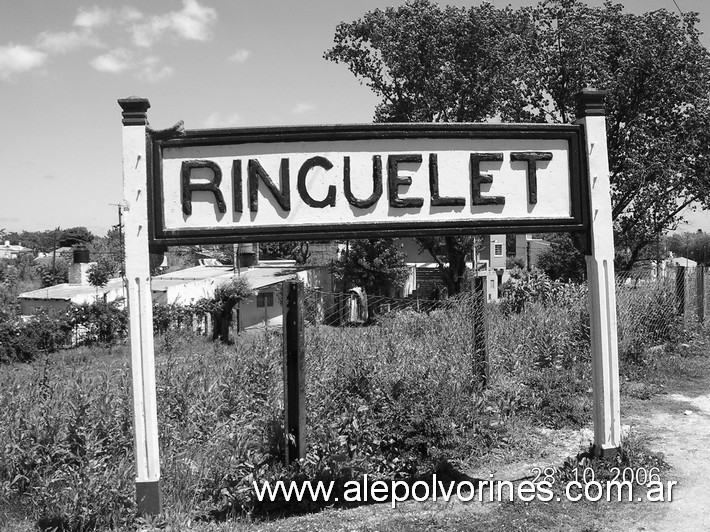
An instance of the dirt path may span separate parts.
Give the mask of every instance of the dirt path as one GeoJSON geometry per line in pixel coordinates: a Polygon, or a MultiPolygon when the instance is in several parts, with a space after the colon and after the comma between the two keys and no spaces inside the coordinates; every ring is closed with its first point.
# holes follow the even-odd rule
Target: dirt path
{"type": "Polygon", "coordinates": [[[684,383],[669,393],[658,395],[646,401],[633,401],[626,415],[622,412],[623,422],[631,425],[634,432],[645,435],[649,438],[649,448],[664,453],[673,470],[667,477],[671,480],[678,480],[678,485],[673,490],[673,501],[669,503],[656,503],[666,505],[661,520],[651,519],[638,530],[657,531],[710,532],[710,378],[704,378],[684,383]]]}

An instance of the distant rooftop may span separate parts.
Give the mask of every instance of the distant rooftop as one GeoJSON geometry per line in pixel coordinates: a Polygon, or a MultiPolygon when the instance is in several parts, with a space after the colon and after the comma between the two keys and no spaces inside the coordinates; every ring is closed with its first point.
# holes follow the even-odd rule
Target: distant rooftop
{"type": "MultiPolygon", "coordinates": [[[[155,292],[165,292],[169,287],[187,284],[192,282],[210,279],[226,280],[234,275],[234,270],[232,266],[197,266],[156,276],[151,279],[151,290],[155,292]]],[[[296,273],[309,267],[296,266],[294,261],[287,261],[265,261],[257,266],[248,268],[242,267],[239,275],[248,280],[252,288],[256,290],[287,280],[296,273]]],[[[97,288],[89,284],[85,285],[64,283],[19,294],[22,299],[69,300],[80,295],[93,295],[97,293],[97,288]]],[[[105,286],[98,288],[100,294],[122,289],[123,281],[120,277],[109,280],[105,286]]]]}
{"type": "Polygon", "coordinates": [[[123,281],[120,277],[109,280],[105,286],[98,288],[89,284],[84,285],[64,283],[23,293],[18,296],[19,298],[28,299],[55,300],[64,300],[68,301],[77,296],[82,295],[95,295],[97,292],[101,294],[116,290],[121,290],[123,285],[123,281]]]}

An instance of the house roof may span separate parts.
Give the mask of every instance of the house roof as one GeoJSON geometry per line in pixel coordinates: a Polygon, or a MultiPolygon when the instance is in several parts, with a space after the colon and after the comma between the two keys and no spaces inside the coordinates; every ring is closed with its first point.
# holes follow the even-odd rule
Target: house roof
{"type": "Polygon", "coordinates": [[[32,250],[21,245],[20,244],[16,245],[10,244],[10,243],[6,241],[5,243],[0,245],[0,250],[10,251],[15,252],[31,252],[32,250]]]}
{"type": "Polygon", "coordinates": [[[686,266],[692,268],[697,267],[697,262],[682,256],[670,257],[672,258],[665,259],[666,264],[670,265],[681,266],[686,266]]]}
{"type": "MultiPolygon", "coordinates": [[[[168,273],[153,277],[151,281],[151,291],[164,292],[170,287],[182,285],[201,280],[212,279],[225,281],[233,276],[233,266],[196,266],[191,268],[168,273]]],[[[300,271],[308,268],[296,267],[292,261],[275,261],[246,269],[242,268],[240,275],[248,280],[252,288],[256,290],[287,280],[300,271]]],[[[97,288],[91,285],[83,285],[64,283],[57,285],[23,293],[17,297],[24,299],[63,300],[68,301],[79,295],[96,295],[97,288]]],[[[105,293],[122,288],[123,282],[122,278],[109,279],[105,286],[97,289],[99,293],[105,293]]]]}
{"type": "Polygon", "coordinates": [[[123,281],[120,277],[109,280],[105,286],[98,288],[90,284],[84,285],[65,283],[60,284],[23,293],[18,296],[21,299],[59,300],[64,300],[69,301],[74,297],[81,295],[95,295],[97,292],[101,294],[116,290],[120,290],[123,286],[123,281]]]}
{"type": "MultiPolygon", "coordinates": [[[[197,266],[187,269],[168,273],[157,276],[152,279],[151,286],[152,291],[165,291],[168,287],[181,285],[200,280],[212,279],[226,281],[234,275],[233,266],[197,266]]],[[[259,289],[286,280],[299,271],[303,270],[303,267],[296,267],[292,261],[272,261],[253,267],[241,269],[240,276],[247,279],[253,289],[259,289]]]]}

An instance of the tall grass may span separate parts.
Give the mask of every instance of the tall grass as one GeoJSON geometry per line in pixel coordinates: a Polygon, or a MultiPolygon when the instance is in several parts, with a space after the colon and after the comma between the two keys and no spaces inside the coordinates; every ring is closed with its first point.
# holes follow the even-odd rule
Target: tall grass
{"type": "MultiPolygon", "coordinates": [[[[309,326],[306,331],[308,446],[307,459],[288,468],[283,467],[283,397],[281,341],[278,334],[239,335],[235,346],[225,346],[200,337],[168,330],[156,343],[156,352],[162,484],[165,506],[175,512],[205,519],[283,511],[277,503],[268,506],[255,500],[251,481],[307,478],[344,480],[366,474],[376,478],[406,478],[420,476],[445,461],[471,461],[505,444],[518,417],[548,427],[579,426],[590,422],[591,387],[588,324],[584,289],[559,286],[544,297],[528,297],[520,306],[487,306],[488,349],[492,380],[485,390],[473,376],[471,314],[473,306],[464,298],[426,315],[408,309],[383,315],[372,326],[347,328],[309,326]]],[[[0,380],[0,503],[29,505],[35,518],[44,528],[78,531],[132,526],[135,521],[131,391],[128,348],[121,346],[111,349],[83,348],[43,358],[30,364],[5,365],[0,380]]]]}

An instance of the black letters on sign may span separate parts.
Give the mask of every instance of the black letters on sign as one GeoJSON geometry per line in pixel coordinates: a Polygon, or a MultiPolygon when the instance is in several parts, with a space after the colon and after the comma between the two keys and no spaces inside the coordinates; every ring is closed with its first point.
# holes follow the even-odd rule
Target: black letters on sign
{"type": "Polygon", "coordinates": [[[511,161],[527,161],[527,175],[528,197],[528,202],[531,204],[537,204],[537,184],[536,161],[548,161],[552,159],[552,153],[546,152],[511,152],[511,161]]]}
{"type": "Polygon", "coordinates": [[[222,178],[222,173],[220,168],[215,162],[207,160],[188,160],[182,162],[181,169],[182,209],[183,213],[188,216],[192,214],[192,192],[199,191],[206,191],[214,194],[218,210],[221,214],[226,212],[226,206],[223,195],[219,188],[222,178]],[[191,182],[191,175],[192,169],[207,168],[211,170],[213,174],[213,181],[205,183],[195,183],[191,182]]]}
{"type": "Polygon", "coordinates": [[[336,189],[334,185],[329,185],[326,197],[322,200],[315,200],[308,192],[306,186],[306,178],[309,171],[315,167],[320,167],[325,169],[326,171],[331,169],[333,165],[327,158],[320,156],[314,156],[304,162],[299,171],[297,185],[299,193],[304,202],[311,207],[318,208],[322,208],[328,206],[335,206],[336,189]]]}
{"type": "Polygon", "coordinates": [[[398,174],[398,167],[399,163],[422,163],[422,156],[419,154],[400,154],[398,155],[389,155],[388,160],[388,180],[389,202],[391,207],[405,208],[410,207],[421,208],[423,205],[423,198],[400,198],[398,191],[399,186],[406,185],[411,185],[412,181],[411,177],[400,177],[398,174]]]}
{"type": "Polygon", "coordinates": [[[465,198],[461,197],[440,197],[439,190],[438,155],[432,152],[429,157],[429,178],[431,198],[431,206],[465,206],[465,198]]]}
{"type": "Polygon", "coordinates": [[[355,197],[352,192],[351,181],[351,177],[350,156],[344,156],[344,193],[349,203],[355,207],[363,209],[368,208],[376,203],[381,196],[383,191],[382,182],[382,161],[380,155],[374,155],[372,159],[373,161],[373,193],[366,200],[361,200],[355,197]]]}
{"type": "Polygon", "coordinates": [[[503,161],[503,153],[471,153],[470,158],[471,186],[472,200],[473,205],[505,205],[505,197],[501,196],[481,196],[481,184],[490,184],[494,181],[490,174],[480,174],[480,161],[503,161]]]}
{"type": "Polygon", "coordinates": [[[282,158],[280,168],[280,187],[277,187],[261,165],[257,159],[249,159],[248,164],[248,180],[250,212],[258,212],[258,183],[260,178],[272,194],[281,208],[285,211],[290,211],[290,183],[289,158],[282,158]]]}
{"type": "Polygon", "coordinates": [[[241,160],[235,159],[232,166],[232,181],[233,197],[234,211],[239,213],[243,212],[243,203],[242,180],[242,171],[241,160]]]}

